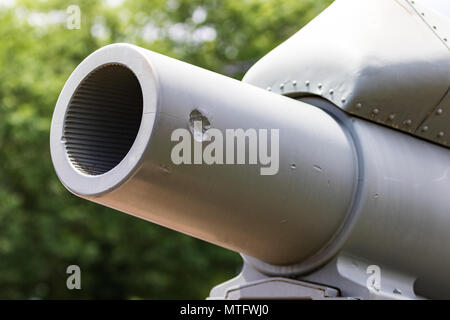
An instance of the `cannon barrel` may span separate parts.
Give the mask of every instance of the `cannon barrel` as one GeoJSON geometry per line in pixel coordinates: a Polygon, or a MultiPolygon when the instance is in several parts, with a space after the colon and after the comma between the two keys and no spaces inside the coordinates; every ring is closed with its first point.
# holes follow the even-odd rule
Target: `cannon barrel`
{"type": "Polygon", "coordinates": [[[272,264],[291,264],[311,258],[328,247],[340,233],[353,202],[357,177],[357,166],[352,139],[333,117],[317,108],[129,44],[115,44],[100,49],[89,56],[78,66],[66,83],[57,102],[51,126],[51,155],[58,177],[69,190],[79,196],[262,260],[272,264]],[[172,154],[177,141],[173,141],[172,135],[178,128],[193,131],[191,144],[193,151],[199,144],[203,151],[209,143],[203,140],[203,131],[209,127],[220,131],[228,143],[235,141],[233,160],[224,140],[224,160],[212,164],[200,163],[173,163],[172,154]],[[272,156],[272,163],[249,163],[256,146],[259,160],[267,143],[266,155],[272,156]],[[226,130],[243,129],[245,144],[239,144],[239,136],[227,136],[226,130]],[[200,120],[202,126],[196,138],[192,120],[200,120]],[[238,161],[239,146],[245,148],[245,161],[238,161]],[[257,134],[258,144],[253,140],[252,132],[257,134]]]}

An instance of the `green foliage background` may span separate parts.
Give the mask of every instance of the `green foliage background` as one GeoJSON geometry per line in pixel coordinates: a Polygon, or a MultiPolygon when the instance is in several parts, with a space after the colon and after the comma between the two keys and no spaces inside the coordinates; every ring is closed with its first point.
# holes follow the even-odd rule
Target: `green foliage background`
{"type": "Polygon", "coordinates": [[[332,0],[189,0],[112,1],[72,0],[22,1],[18,0],[6,6],[0,3],[0,299],[26,298],[205,298],[211,287],[234,276],[240,268],[241,260],[238,254],[98,205],[77,198],[64,189],[54,174],[49,153],[49,130],[53,107],[65,81],[76,66],[89,54],[101,46],[116,42],[133,43],[172,57],[239,79],[251,65],[273,48],[290,36],[332,2],[332,0]],[[82,9],[81,30],[70,30],[65,27],[65,22],[51,17],[65,18],[66,8],[74,3],[82,9]],[[66,267],[72,264],[80,265],[82,272],[82,290],[69,291],[66,287],[66,267]]]}

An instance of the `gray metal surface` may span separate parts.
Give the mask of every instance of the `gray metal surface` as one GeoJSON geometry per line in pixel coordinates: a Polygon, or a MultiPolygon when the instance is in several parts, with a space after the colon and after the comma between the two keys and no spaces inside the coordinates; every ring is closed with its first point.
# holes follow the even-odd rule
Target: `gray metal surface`
{"type": "Polygon", "coordinates": [[[338,256],[319,269],[310,274],[292,278],[272,277],[260,272],[244,261],[243,270],[236,276],[228,281],[214,287],[210,292],[208,299],[270,299],[331,300],[353,299],[364,300],[423,300],[422,296],[416,294],[414,288],[416,278],[392,270],[383,265],[379,284],[379,288],[370,287],[370,273],[367,272],[373,264],[364,258],[353,256],[342,251],[338,256]]]}
{"type": "Polygon", "coordinates": [[[248,264],[244,264],[243,269],[238,276],[224,283],[213,288],[210,293],[208,299],[212,300],[223,299],[237,300],[260,299],[296,299],[309,300],[340,299],[340,293],[337,289],[308,282],[300,281],[292,279],[277,277],[268,277],[251,268],[248,264]]]}
{"type": "MultiPolygon", "coordinates": [[[[446,272],[450,267],[450,232],[450,196],[450,151],[446,148],[418,139],[410,135],[354,117],[350,118],[325,99],[310,97],[302,100],[329,112],[337,118],[348,118],[347,122],[343,123],[352,134],[357,151],[360,169],[357,196],[355,200],[355,209],[357,213],[351,220],[339,247],[340,251],[352,256],[358,261],[367,261],[379,266],[385,273],[402,274],[404,279],[414,279],[405,284],[400,277],[398,287],[407,287],[413,282],[418,296],[450,298],[450,279],[446,272]]],[[[257,270],[270,275],[293,275],[306,274],[302,263],[285,266],[272,265],[244,255],[244,259],[257,270]]],[[[333,282],[327,282],[331,287],[333,282]]]]}
{"type": "MultiPolygon", "coordinates": [[[[334,248],[334,238],[339,235],[353,202],[357,176],[357,165],[352,140],[336,121],[324,111],[314,107],[134,46],[119,44],[102,48],[84,60],[70,77],[59,98],[54,113],[51,132],[51,153],[57,175],[68,189],[77,195],[225,247],[274,264],[289,264],[301,261],[315,261],[317,256],[330,258],[334,248]],[[99,96],[87,98],[85,104],[90,106],[90,113],[84,115],[91,117],[91,113],[103,114],[107,125],[120,106],[111,105],[109,93],[114,92],[113,101],[117,99],[113,72],[108,73],[108,81],[98,86],[92,80],[93,70],[110,68],[111,64],[122,64],[135,73],[142,89],[143,115],[136,139],[127,154],[117,166],[109,168],[111,161],[104,162],[105,153],[95,159],[102,169],[81,170],[78,161],[69,155],[67,146],[73,137],[66,136],[67,121],[72,127],[71,107],[79,89],[88,86],[99,96]],[[189,128],[190,115],[193,110],[200,110],[208,119],[212,127],[224,131],[231,128],[279,129],[279,172],[275,175],[260,175],[259,165],[173,165],[170,152],[174,144],[169,138],[176,128],[189,128]],[[102,108],[109,104],[109,109],[102,108]]],[[[86,134],[80,144],[93,144],[97,149],[102,143],[118,145],[121,140],[115,140],[116,135],[106,136],[99,132],[97,121],[84,128],[86,134]]],[[[119,82],[124,81],[120,71],[119,82]]],[[[125,98],[130,92],[123,92],[125,98]]]]}
{"type": "Polygon", "coordinates": [[[439,120],[433,116],[439,104],[447,93],[450,86],[450,53],[449,49],[450,27],[450,19],[428,8],[419,1],[391,0],[338,0],[298,32],[256,63],[245,76],[244,81],[280,94],[292,96],[315,94],[323,97],[348,113],[410,133],[446,146],[450,135],[450,106],[442,105],[444,111],[439,120]]]}
{"type": "MultiPolygon", "coordinates": [[[[450,151],[446,148],[432,144],[401,132],[380,126],[360,118],[352,118],[350,130],[356,138],[361,170],[358,197],[358,215],[340,254],[364,265],[376,265],[381,268],[382,280],[387,287],[380,295],[392,294],[394,288],[399,288],[403,294],[400,298],[420,296],[436,298],[450,298],[450,279],[446,272],[450,267],[450,196],[450,151]]],[[[368,276],[363,268],[355,269],[352,277],[351,264],[341,259],[341,268],[337,268],[341,276],[363,285],[368,276]]],[[[304,101],[324,109],[332,110],[329,102],[314,97],[304,101]]],[[[326,285],[338,286],[329,277],[326,285]]],[[[316,278],[305,277],[310,280],[316,278]]]]}
{"type": "Polygon", "coordinates": [[[383,265],[418,279],[419,295],[450,298],[450,279],[446,270],[450,270],[450,173],[450,150],[431,144],[402,133],[384,128],[358,118],[355,122],[355,129],[360,140],[361,149],[364,155],[364,182],[361,207],[358,220],[344,249],[357,256],[363,257],[376,264],[383,265]]]}

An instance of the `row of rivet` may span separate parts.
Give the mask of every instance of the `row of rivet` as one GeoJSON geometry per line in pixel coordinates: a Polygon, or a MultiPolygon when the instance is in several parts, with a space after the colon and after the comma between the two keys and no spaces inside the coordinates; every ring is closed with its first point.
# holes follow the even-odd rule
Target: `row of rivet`
{"type": "MultiPolygon", "coordinates": [[[[285,87],[285,83],[281,83],[279,86],[280,90],[283,91],[285,87]]],[[[297,82],[298,81],[294,80],[292,82],[293,87],[297,87],[297,82]]],[[[308,89],[310,85],[310,81],[305,81],[305,85],[308,89]]],[[[329,91],[330,96],[332,96],[334,95],[334,91],[335,90],[331,89],[329,91]]],[[[322,90],[322,83],[318,83],[317,87],[318,87],[319,90],[322,90]]],[[[347,99],[343,98],[341,99],[341,103],[345,103],[347,99]]],[[[272,89],[271,87],[267,87],[267,91],[272,91],[272,89]]]]}
{"type": "MultiPolygon", "coordinates": [[[[412,123],[413,122],[409,119],[406,120],[402,122],[406,126],[410,127],[412,123]]],[[[372,111],[372,115],[376,115],[379,114],[380,110],[378,108],[374,108],[372,111]]],[[[389,120],[392,121],[395,119],[396,115],[393,113],[392,112],[389,116],[389,120]]],[[[437,135],[438,138],[440,138],[444,137],[445,133],[442,131],[440,131],[437,135]]],[[[436,109],[436,115],[440,115],[444,112],[443,111],[440,107],[437,111],[436,109]]],[[[357,103],[355,108],[359,110],[362,109],[362,105],[361,103],[357,103]]],[[[424,132],[428,131],[429,129],[429,127],[425,125],[426,126],[423,126],[421,130],[424,132]]]]}
{"type": "MultiPolygon", "coordinates": [[[[412,120],[408,119],[402,123],[406,126],[410,127],[412,124],[412,120]]],[[[372,114],[375,115],[379,114],[380,110],[377,108],[372,109],[372,114]]],[[[444,137],[445,133],[441,130],[436,137],[440,138],[444,137]]],[[[392,113],[392,114],[389,115],[389,120],[392,121],[395,119],[396,115],[392,113]]],[[[361,103],[357,103],[355,108],[359,110],[363,107],[361,103]]],[[[440,107],[436,112],[437,116],[443,113],[443,111],[440,107]]],[[[425,126],[422,127],[422,131],[425,132],[429,130],[429,127],[425,125],[425,126]]],[[[282,83],[279,85],[280,90],[284,90],[285,85],[286,84],[282,83]]],[[[297,85],[297,81],[293,79],[292,84],[295,88],[297,85]]],[[[330,96],[333,96],[335,90],[331,89],[329,91],[330,96]]],[[[311,86],[309,81],[305,81],[305,86],[307,87],[311,86]]],[[[322,88],[322,84],[320,83],[319,82],[317,86],[320,91],[322,88]]],[[[342,97],[341,101],[342,103],[346,103],[346,99],[342,97]]],[[[272,91],[271,87],[267,87],[267,91],[272,91]]],[[[414,4],[414,1],[410,2],[414,4]]]]}
{"type": "MultiPolygon", "coordinates": [[[[436,114],[437,116],[442,115],[443,111],[443,109],[442,108],[438,108],[436,111],[436,114]]],[[[442,131],[441,130],[438,134],[438,138],[440,138],[444,137],[445,133],[442,131]]],[[[421,129],[424,130],[425,128],[425,131],[427,131],[428,127],[426,126],[425,126],[421,129]],[[427,128],[426,130],[425,127],[427,128]]]]}
{"type": "MultiPolygon", "coordinates": [[[[446,37],[444,37],[441,39],[445,42],[449,41],[448,40],[446,37]]],[[[432,25],[432,28],[435,30],[437,30],[437,26],[436,25],[432,25]]],[[[413,5],[416,3],[414,2],[416,1],[412,0],[409,2],[413,5]]],[[[421,14],[424,18],[425,17],[425,13],[423,12],[421,12],[421,14]]],[[[439,38],[439,35],[438,36],[439,38]]]]}
{"type": "MultiPolygon", "coordinates": [[[[436,111],[436,114],[437,116],[442,115],[443,111],[443,109],[442,108],[438,108],[436,111]]],[[[440,131],[437,135],[438,138],[440,138],[444,137],[445,134],[444,131],[440,131]]],[[[426,125],[425,124],[422,128],[423,133],[424,132],[428,131],[429,127],[426,125]]]]}

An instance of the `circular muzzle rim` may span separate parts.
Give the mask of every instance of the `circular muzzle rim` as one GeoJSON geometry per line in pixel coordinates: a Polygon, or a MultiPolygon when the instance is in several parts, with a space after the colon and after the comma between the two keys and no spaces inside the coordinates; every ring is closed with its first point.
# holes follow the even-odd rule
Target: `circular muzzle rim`
{"type": "Polygon", "coordinates": [[[50,146],[51,158],[57,175],[65,187],[74,194],[81,196],[98,196],[110,192],[125,183],[135,172],[139,167],[149,146],[157,112],[158,104],[158,81],[153,67],[145,54],[145,50],[133,45],[120,43],[106,46],[89,55],[73,72],[65,84],[60,94],[55,107],[51,124],[50,137],[50,146]],[[139,83],[142,93],[142,117],[136,137],[128,152],[118,164],[111,169],[99,175],[91,175],[84,172],[75,167],[73,161],[69,158],[65,144],[64,131],[64,125],[70,101],[80,85],[92,72],[106,65],[118,65],[125,67],[132,71],[139,83]]]}

